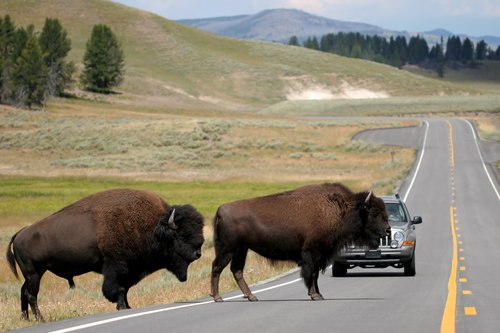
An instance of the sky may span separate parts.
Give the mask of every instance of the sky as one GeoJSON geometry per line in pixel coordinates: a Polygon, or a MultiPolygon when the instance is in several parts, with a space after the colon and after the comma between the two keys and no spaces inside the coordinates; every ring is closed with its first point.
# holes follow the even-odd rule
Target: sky
{"type": "Polygon", "coordinates": [[[422,32],[440,28],[448,30],[456,34],[465,34],[477,37],[489,35],[500,37],[500,0],[112,0],[129,6],[149,11],[171,20],[255,14],[265,9],[286,8],[298,9],[332,19],[365,23],[376,25],[390,30],[416,32],[422,32]]]}

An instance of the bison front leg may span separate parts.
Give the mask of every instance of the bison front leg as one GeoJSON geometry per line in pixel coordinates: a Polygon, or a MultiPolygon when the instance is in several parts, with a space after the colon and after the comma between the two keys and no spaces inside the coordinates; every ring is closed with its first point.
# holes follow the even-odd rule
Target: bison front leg
{"type": "Polygon", "coordinates": [[[103,269],[103,274],[104,278],[103,282],[102,291],[104,295],[109,301],[113,303],[117,303],[116,308],[120,310],[131,308],[128,305],[127,296],[128,288],[126,288],[120,284],[117,274],[110,266],[109,268],[103,269]]]}
{"type": "Polygon", "coordinates": [[[258,301],[257,296],[253,295],[245,280],[243,275],[243,271],[246,260],[248,249],[243,249],[235,252],[232,259],[231,264],[231,270],[236,281],[245,298],[246,298],[250,301],[258,301]]]}
{"type": "Polygon", "coordinates": [[[308,290],[308,294],[312,300],[324,300],[323,296],[320,294],[317,281],[319,276],[319,267],[315,264],[314,257],[310,251],[303,251],[302,256],[303,261],[301,268],[301,275],[304,280],[306,286],[308,290]]]}
{"type": "Polygon", "coordinates": [[[119,287],[118,291],[117,310],[129,309],[131,308],[128,303],[127,295],[128,291],[128,288],[119,287]]]}

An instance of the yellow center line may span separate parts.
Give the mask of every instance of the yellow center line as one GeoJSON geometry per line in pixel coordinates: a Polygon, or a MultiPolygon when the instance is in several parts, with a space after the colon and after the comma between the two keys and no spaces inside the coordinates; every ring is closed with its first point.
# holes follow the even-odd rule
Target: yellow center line
{"type": "MultiPolygon", "coordinates": [[[[455,227],[455,213],[456,207],[452,206],[450,208],[450,223],[452,236],[453,250],[451,269],[448,284],[448,293],[445,308],[443,314],[440,333],[454,333],[455,331],[457,292],[457,277],[458,255],[457,237],[455,227]]],[[[453,175],[455,164],[452,127],[450,122],[448,120],[449,132],[450,162],[452,180],[454,183],[453,175]]],[[[452,197],[455,195],[454,190],[452,192],[452,197]]],[[[461,268],[466,269],[463,265],[461,268]]]]}
{"type": "Polygon", "coordinates": [[[440,333],[451,333],[455,332],[455,318],[456,306],[457,284],[457,243],[455,233],[453,226],[454,222],[453,211],[453,207],[450,207],[450,219],[452,235],[453,247],[453,252],[451,270],[448,283],[448,294],[444,312],[442,317],[441,328],[440,333]]]}

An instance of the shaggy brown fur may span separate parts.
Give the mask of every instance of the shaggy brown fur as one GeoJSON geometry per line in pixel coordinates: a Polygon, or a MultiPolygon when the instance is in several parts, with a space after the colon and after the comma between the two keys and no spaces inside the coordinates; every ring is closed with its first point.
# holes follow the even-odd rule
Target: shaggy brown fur
{"type": "Polygon", "coordinates": [[[16,261],[26,280],[21,289],[21,308],[23,317],[28,318],[28,303],[32,308],[37,320],[43,320],[37,304],[37,297],[41,276],[48,270],[61,277],[67,279],[71,287],[75,287],[72,277],[92,271],[104,274],[103,293],[108,300],[116,302],[118,309],[130,308],[127,298],[128,289],[147,275],[161,268],[165,268],[171,271],[182,281],[187,280],[187,266],[201,256],[201,247],[203,243],[203,217],[190,205],[171,207],[155,193],[141,190],[125,189],[115,189],[93,194],[70,205],[32,225],[21,230],[12,237],[7,252],[7,259],[12,270],[17,277],[16,261]],[[173,223],[168,222],[175,207],[176,211],[173,223]]]}
{"type": "Polygon", "coordinates": [[[237,201],[220,206],[214,220],[214,243],[216,255],[212,265],[211,294],[217,302],[222,300],[218,291],[218,284],[220,273],[231,261],[231,270],[239,287],[249,300],[257,299],[251,292],[243,277],[243,269],[247,252],[250,249],[271,260],[289,260],[297,262],[301,267],[302,276],[312,299],[322,299],[317,284],[318,272],[325,269],[336,250],[353,239],[369,244],[377,243],[380,237],[385,236],[390,230],[383,201],[367,192],[363,192],[355,194],[341,184],[323,184],[307,186],[291,191],[250,199],[237,201]]]}

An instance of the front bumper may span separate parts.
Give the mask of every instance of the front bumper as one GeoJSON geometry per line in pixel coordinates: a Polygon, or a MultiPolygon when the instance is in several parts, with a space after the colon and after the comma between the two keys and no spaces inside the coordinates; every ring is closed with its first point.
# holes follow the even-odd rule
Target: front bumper
{"type": "Polygon", "coordinates": [[[335,262],[338,262],[348,266],[373,267],[384,267],[391,266],[400,267],[412,259],[414,252],[414,246],[403,246],[400,248],[380,247],[375,250],[369,250],[361,248],[348,248],[341,251],[334,257],[335,262]]]}

